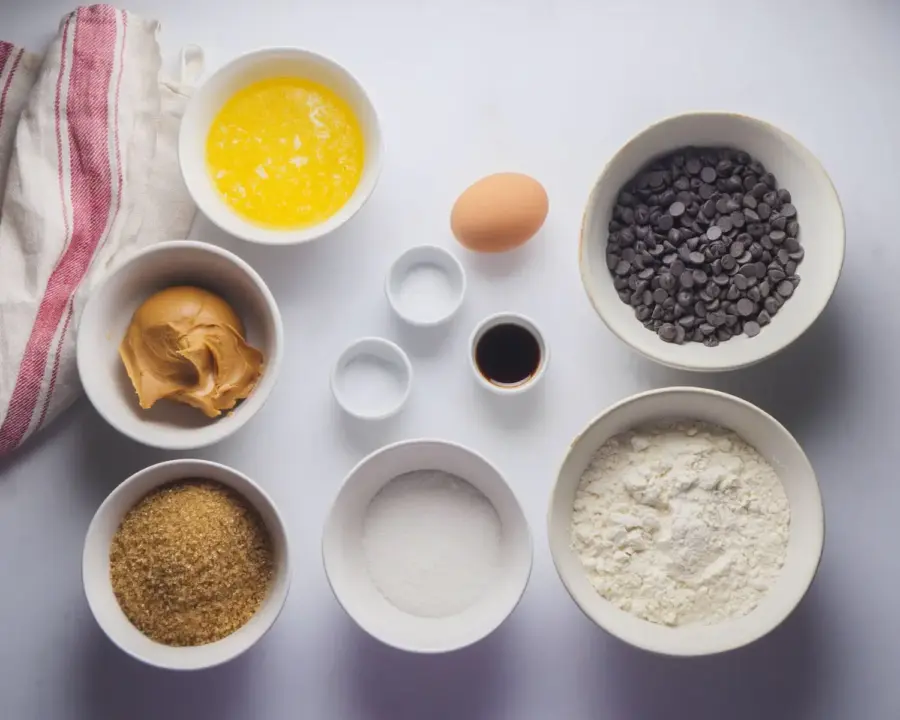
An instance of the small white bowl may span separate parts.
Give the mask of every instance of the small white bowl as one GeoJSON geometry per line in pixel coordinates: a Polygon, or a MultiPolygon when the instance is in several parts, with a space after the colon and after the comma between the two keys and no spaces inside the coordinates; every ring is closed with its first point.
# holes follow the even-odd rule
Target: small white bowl
{"type": "Polygon", "coordinates": [[[397,414],[407,401],[411,389],[413,374],[411,362],[405,352],[393,342],[378,337],[367,337],[354,342],[341,354],[332,372],[331,381],[332,392],[337,402],[344,411],[357,418],[365,420],[382,420],[397,414]]]}
{"type": "Polygon", "coordinates": [[[641,393],[613,405],[592,421],[572,443],[560,468],[550,501],[548,517],[548,537],[552,556],[560,578],[574,601],[587,616],[607,632],[634,646],[657,653],[676,656],[694,656],[714,654],[747,645],[775,629],[797,606],[813,581],[822,555],[824,539],[824,517],[821,496],[813,469],[799,444],[777,420],[748,402],[717,391],[686,387],[675,387],[641,393]],[[595,452],[611,437],[643,424],[678,418],[703,420],[732,430],[754,447],[775,469],[785,489],[791,512],[789,538],[785,563],[775,585],[755,609],[743,617],[711,625],[664,626],[646,621],[620,609],[602,597],[589,582],[582,564],[571,546],[571,523],[575,496],[582,475],[595,452]]]}
{"type": "Polygon", "coordinates": [[[379,449],[361,461],[346,478],[335,500],[325,524],[322,545],[324,568],[335,596],[346,612],[362,629],[381,642],[402,650],[421,653],[441,653],[465,647],[489,635],[512,613],[524,593],[532,568],[532,544],[526,520],[515,496],[499,471],[480,455],[460,445],[440,440],[410,440],[379,449]],[[437,470],[450,473],[468,482],[487,497],[497,512],[502,528],[500,569],[480,599],[459,614],[439,618],[420,617],[401,611],[384,598],[371,579],[364,559],[362,533],[366,511],[371,500],[387,483],[398,476],[420,470],[437,470]]]}
{"type": "Polygon", "coordinates": [[[79,374],[87,396],[102,417],[117,430],[136,441],[162,449],[183,450],[200,448],[220,441],[237,431],[263,406],[276,383],[282,360],[283,332],[281,317],[274,298],[262,279],[249,265],[232,253],[212,245],[193,241],[171,241],[154,245],[134,255],[112,270],[92,292],[82,314],[78,330],[76,352],[79,374]],[[147,411],[142,408],[119,355],[119,346],[137,308],[154,293],[167,287],[184,284],[200,286],[220,295],[232,306],[244,324],[247,342],[263,353],[265,363],[261,379],[248,398],[238,404],[234,410],[215,419],[206,418],[197,408],[162,399],[147,411]]]}
{"type": "Polygon", "coordinates": [[[711,112],[680,115],[657,122],[628,141],[606,165],[589,198],[582,224],[579,259],[582,282],[595,311],[615,335],[642,355],[665,365],[689,371],[724,371],[752,365],[784,349],[804,333],[824,310],[834,291],[841,272],[845,251],[845,228],[842,208],[836,191],[824,168],[811,152],[789,134],[761,120],[733,113],[711,112]],[[616,199],[623,185],[653,159],[684,146],[727,146],[746,151],[776,176],[779,186],[787,188],[797,209],[805,257],[797,270],[802,280],[793,296],[757,337],[738,336],[711,349],[700,343],[668,344],[636,320],[633,308],[621,302],[606,263],[608,227],[616,199]]]}
{"type": "Polygon", "coordinates": [[[470,337],[468,358],[470,367],[478,383],[484,388],[499,395],[517,395],[525,392],[537,384],[545,373],[550,359],[550,351],[542,333],[534,321],[521,314],[506,312],[502,312],[489,316],[477,325],[470,337]],[[479,341],[488,330],[503,324],[512,324],[520,326],[527,330],[534,336],[538,343],[540,352],[540,360],[537,370],[529,377],[520,383],[509,385],[498,384],[490,381],[482,373],[478,366],[476,358],[476,351],[479,341]]]}
{"type": "Polygon", "coordinates": [[[437,246],[426,245],[412,248],[403,253],[392,265],[386,277],[385,290],[391,308],[403,320],[413,326],[424,327],[437,326],[451,319],[462,305],[466,288],[466,278],[462,265],[449,251],[437,246]]]}
{"type": "Polygon", "coordinates": [[[205,81],[192,95],[180,125],[179,142],[179,160],[184,181],[197,206],[218,227],[229,234],[250,242],[272,245],[291,245],[311,241],[332,232],[353,217],[371,196],[381,172],[383,149],[379,122],[374,106],[356,78],[333,60],[309,51],[296,48],[270,48],[247,53],[226,64],[205,81]],[[320,224],[303,229],[285,230],[266,228],[247,221],[234,212],[221,198],[210,177],[206,157],[207,137],[213,120],[226,101],[238,91],[255,82],[277,76],[300,77],[327,86],[348,103],[361,125],[365,146],[365,155],[363,171],[356,190],[340,210],[320,224]]]}
{"type": "Polygon", "coordinates": [[[169,670],[196,670],[214,667],[238,656],[255,644],[271,627],[281,612],[289,592],[291,573],[288,539],[282,518],[269,496],[254,482],[239,472],[221,464],[200,460],[181,459],[160,463],[141,470],[122,482],[102,503],[90,523],[84,545],[82,570],[84,589],[89,607],[100,627],[113,643],[130,656],[150,665],[169,670]],[[111,541],[125,515],[146,495],[161,485],[185,479],[200,479],[216,481],[235,490],[258,511],[269,532],[275,555],[275,575],[267,597],[257,612],[248,623],[230,635],[216,642],[192,647],[174,647],[155,642],[139,631],[126,617],[114,595],[110,579],[109,556],[111,541]]]}

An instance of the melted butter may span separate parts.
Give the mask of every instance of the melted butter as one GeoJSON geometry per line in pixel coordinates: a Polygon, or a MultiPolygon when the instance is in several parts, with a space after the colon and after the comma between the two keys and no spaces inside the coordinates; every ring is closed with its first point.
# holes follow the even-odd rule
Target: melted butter
{"type": "Polygon", "coordinates": [[[352,195],[360,179],[364,162],[364,142],[359,122],[346,102],[326,87],[300,78],[280,77],[256,82],[241,90],[228,100],[214,119],[207,141],[207,162],[213,182],[226,202],[236,213],[257,224],[279,229],[303,228],[321,223],[339,210],[352,195]]]}

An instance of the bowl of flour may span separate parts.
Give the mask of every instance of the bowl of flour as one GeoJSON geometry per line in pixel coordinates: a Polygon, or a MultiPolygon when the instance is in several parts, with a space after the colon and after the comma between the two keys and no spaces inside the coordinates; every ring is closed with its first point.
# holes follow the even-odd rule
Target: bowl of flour
{"type": "Polygon", "coordinates": [[[792,612],[808,590],[820,562],[824,539],[823,507],[815,473],[800,445],[779,422],[747,401],[712,390],[678,387],[640,393],[605,410],[573,441],[559,471],[548,511],[548,539],[558,574],[576,604],[597,625],[631,645],[657,653],[679,656],[709,655],[747,645],[773,630],[792,612]]]}
{"type": "Polygon", "coordinates": [[[527,523],[517,499],[499,471],[478,453],[456,444],[437,440],[413,440],[394,444],[373,452],[351,471],[337,495],[324,527],[322,548],[326,576],[338,601],[351,618],[366,632],[388,645],[411,652],[438,653],[466,647],[493,632],[515,609],[526,587],[532,567],[532,545],[527,523]]]}

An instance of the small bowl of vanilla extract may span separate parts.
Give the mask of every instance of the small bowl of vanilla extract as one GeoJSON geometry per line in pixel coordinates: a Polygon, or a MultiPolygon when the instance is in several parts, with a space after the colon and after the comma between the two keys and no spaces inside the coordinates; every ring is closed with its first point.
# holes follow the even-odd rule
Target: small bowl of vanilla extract
{"type": "Polygon", "coordinates": [[[549,351],[542,334],[535,323],[525,316],[513,313],[500,313],[484,319],[475,329],[471,336],[469,360],[476,378],[483,387],[499,394],[515,394],[523,392],[535,385],[545,372],[549,359],[549,351]]]}

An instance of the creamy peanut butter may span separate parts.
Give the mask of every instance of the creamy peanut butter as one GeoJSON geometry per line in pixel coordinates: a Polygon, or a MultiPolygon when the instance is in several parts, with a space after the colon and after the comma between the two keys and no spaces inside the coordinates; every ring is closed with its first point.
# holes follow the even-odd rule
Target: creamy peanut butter
{"type": "Polygon", "coordinates": [[[217,417],[224,411],[233,409],[238,401],[249,396],[260,377],[264,359],[261,352],[246,343],[242,323],[231,307],[219,296],[197,287],[177,286],[158,292],[143,303],[135,313],[119,349],[120,355],[137,394],[140,406],[147,410],[163,397],[196,407],[209,417],[217,417]]]}

